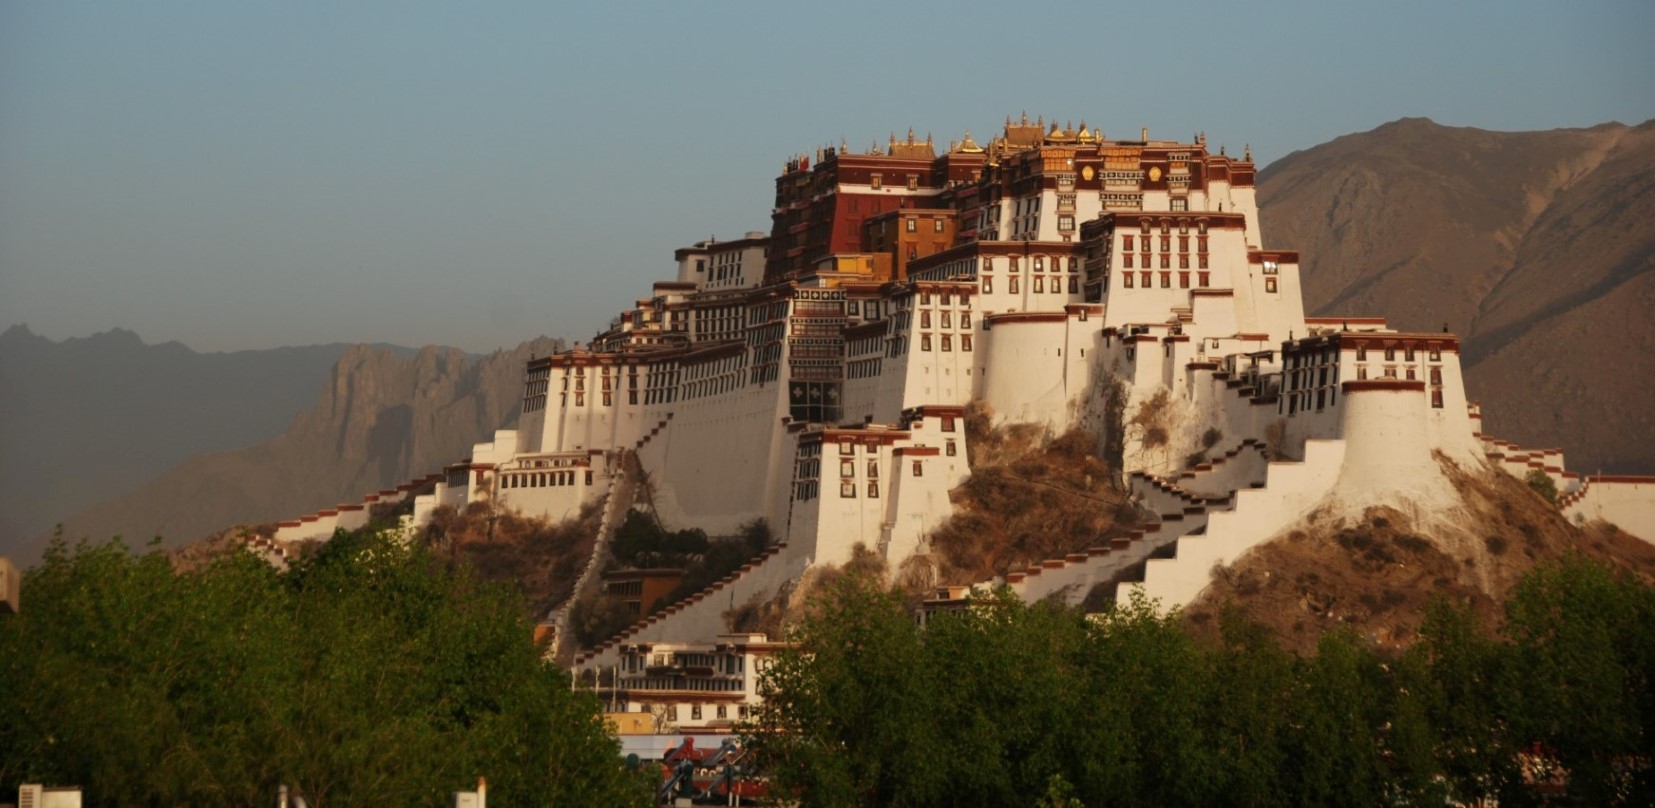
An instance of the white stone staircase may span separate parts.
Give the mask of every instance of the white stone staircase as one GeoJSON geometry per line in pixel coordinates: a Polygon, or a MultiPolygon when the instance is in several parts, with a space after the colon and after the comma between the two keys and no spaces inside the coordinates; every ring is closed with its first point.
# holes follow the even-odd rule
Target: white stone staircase
{"type": "Polygon", "coordinates": [[[1178,536],[1145,562],[1140,573],[1125,576],[1117,583],[1116,600],[1126,604],[1134,592],[1141,592],[1167,610],[1193,601],[1210,582],[1214,566],[1231,563],[1247,551],[1294,523],[1325,497],[1337,482],[1344,457],[1344,442],[1336,440],[1307,440],[1302,462],[1269,462],[1264,486],[1236,490],[1232,507],[1208,514],[1204,531],[1178,536]]]}

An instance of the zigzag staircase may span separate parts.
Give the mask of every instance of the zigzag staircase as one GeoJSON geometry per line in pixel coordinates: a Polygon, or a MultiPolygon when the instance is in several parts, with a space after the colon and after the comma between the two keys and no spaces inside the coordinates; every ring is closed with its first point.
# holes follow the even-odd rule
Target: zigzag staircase
{"type": "MultiPolygon", "coordinates": [[[[1212,514],[1233,508],[1234,493],[1221,495],[1192,492],[1187,486],[1210,488],[1232,468],[1240,466],[1249,458],[1263,459],[1263,446],[1249,439],[1225,455],[1182,472],[1175,483],[1144,472],[1135,472],[1129,476],[1129,489],[1159,519],[1099,546],[1006,574],[1005,584],[1028,603],[1059,595],[1068,606],[1080,605],[1096,585],[1114,586],[1119,580],[1130,577],[1148,560],[1164,553],[1180,536],[1201,534],[1212,514]]],[[[1264,484],[1260,473],[1257,480],[1242,478],[1242,484],[1250,487],[1264,484]]]]}

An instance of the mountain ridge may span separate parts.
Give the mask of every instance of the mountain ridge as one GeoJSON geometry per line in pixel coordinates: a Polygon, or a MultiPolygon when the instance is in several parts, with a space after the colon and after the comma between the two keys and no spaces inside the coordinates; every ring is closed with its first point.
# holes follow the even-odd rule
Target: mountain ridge
{"type": "Polygon", "coordinates": [[[1489,433],[1525,445],[1562,445],[1572,467],[1625,473],[1655,469],[1655,419],[1623,404],[1647,398],[1655,371],[1655,337],[1647,318],[1655,307],[1655,158],[1655,121],[1530,132],[1495,132],[1411,118],[1392,122],[1285,156],[1260,172],[1258,196],[1266,244],[1300,249],[1306,312],[1322,315],[1386,315],[1394,327],[1407,330],[1453,329],[1463,337],[1462,355],[1470,394],[1484,402],[1484,420],[1489,433]]]}
{"type": "MultiPolygon", "coordinates": [[[[311,406],[298,414],[284,433],[252,446],[191,457],[128,493],[76,514],[64,523],[64,534],[72,539],[123,534],[135,540],[161,536],[166,547],[202,538],[229,525],[271,522],[345,502],[429,472],[466,456],[473,443],[515,423],[519,411],[522,366],[531,356],[549,354],[562,343],[542,337],[477,358],[451,347],[426,346],[407,358],[383,346],[349,345],[335,361],[311,406]]],[[[23,558],[36,556],[51,536],[37,537],[23,558]]]]}

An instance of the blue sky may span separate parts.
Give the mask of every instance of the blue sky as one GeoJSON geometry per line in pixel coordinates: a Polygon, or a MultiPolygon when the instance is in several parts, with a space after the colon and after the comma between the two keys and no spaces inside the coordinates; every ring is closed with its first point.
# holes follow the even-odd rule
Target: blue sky
{"type": "Polygon", "coordinates": [[[911,126],[944,142],[968,129],[983,137],[1021,110],[1121,132],[1186,137],[1198,130],[1235,150],[1250,142],[1260,162],[1404,116],[1508,131],[1655,118],[1655,2],[1140,3],[765,3],[620,5],[226,2],[13,2],[0,3],[0,328],[22,322],[55,339],[126,326],[152,342],[179,340],[201,351],[340,341],[450,344],[481,352],[543,334],[584,339],[670,267],[671,249],[697,239],[767,229],[772,178],[788,155],[845,139],[858,148],[911,126]]]}

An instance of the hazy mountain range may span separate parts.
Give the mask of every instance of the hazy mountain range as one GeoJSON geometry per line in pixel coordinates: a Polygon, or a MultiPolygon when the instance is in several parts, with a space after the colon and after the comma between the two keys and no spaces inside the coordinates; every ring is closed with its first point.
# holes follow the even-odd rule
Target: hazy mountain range
{"type": "Polygon", "coordinates": [[[280,520],[343,502],[425,473],[466,455],[474,441],[517,418],[523,363],[532,355],[552,352],[558,343],[545,337],[479,358],[452,348],[338,345],[201,355],[175,343],[147,347],[129,331],[55,343],[14,328],[0,339],[0,426],[0,464],[7,478],[7,512],[29,517],[10,521],[0,550],[27,560],[36,557],[53,524],[62,522],[69,538],[122,535],[137,544],[159,534],[171,545],[193,540],[233,524],[280,520]]]}
{"type": "Polygon", "coordinates": [[[282,434],[297,413],[314,402],[334,363],[351,346],[340,344],[225,353],[198,353],[176,342],[148,346],[133,332],[117,329],[88,337],[55,341],[36,335],[23,325],[0,332],[0,554],[76,513],[132,489],[194,455],[238,448],[282,434]]]}
{"type": "MultiPolygon", "coordinates": [[[[1487,431],[1527,446],[1563,446],[1572,469],[1655,472],[1655,414],[1648,408],[1655,372],[1655,122],[1519,134],[1446,127],[1421,119],[1405,119],[1286,156],[1260,173],[1259,194],[1266,245],[1302,250],[1306,310],[1316,314],[1385,315],[1399,328],[1461,333],[1470,395],[1483,402],[1487,431]]],[[[480,358],[452,349],[333,345],[200,355],[176,343],[148,346],[125,330],[54,343],[16,326],[0,336],[0,551],[31,559],[53,523],[64,522],[69,536],[166,536],[171,544],[193,540],[230,525],[294,517],[439,468],[468,454],[471,444],[517,419],[523,361],[555,349],[546,337],[480,358]]]]}
{"type": "Polygon", "coordinates": [[[1405,119],[1286,156],[1261,172],[1258,195],[1266,244],[1301,249],[1307,311],[1318,314],[1387,315],[1395,328],[1435,331],[1445,326],[1461,335],[1469,395],[1482,401],[1486,431],[1528,447],[1563,447],[1571,469],[1655,473],[1655,414],[1648,405],[1655,388],[1655,147],[1655,122],[1515,134],[1442,126],[1425,119],[1405,119]]]}

